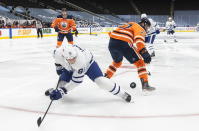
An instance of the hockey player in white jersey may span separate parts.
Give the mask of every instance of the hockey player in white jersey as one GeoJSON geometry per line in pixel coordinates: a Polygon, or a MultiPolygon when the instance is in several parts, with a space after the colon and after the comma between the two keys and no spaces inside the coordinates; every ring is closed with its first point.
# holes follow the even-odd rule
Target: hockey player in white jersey
{"type": "Polygon", "coordinates": [[[150,55],[152,56],[150,57],[154,57],[155,56],[155,52],[153,44],[156,37],[156,35],[160,33],[160,29],[158,24],[153,19],[149,18],[148,18],[147,14],[141,14],[141,19],[146,18],[150,21],[151,25],[149,29],[147,30],[147,34],[145,38],[145,42],[147,45],[148,50],[150,55]]]}
{"type": "MultiPolygon", "coordinates": [[[[177,42],[175,34],[175,31],[176,25],[173,19],[171,18],[173,17],[169,17],[167,22],[166,23],[165,28],[167,31],[167,39],[173,39],[174,42],[177,42]]],[[[166,38],[164,41],[165,42],[167,42],[166,38]]]]}
{"type": "Polygon", "coordinates": [[[103,76],[102,72],[98,65],[94,59],[92,54],[90,51],[83,49],[76,45],[68,45],[66,46],[64,45],[54,51],[54,56],[57,74],[58,74],[60,78],[59,79],[58,88],[56,89],[52,89],[54,88],[48,89],[45,93],[45,95],[50,97],[51,100],[57,100],[63,97],[64,94],[66,94],[77,86],[84,81],[83,80],[85,74],[101,88],[108,91],[114,95],[115,95],[123,99],[127,102],[131,102],[131,97],[128,93],[124,92],[120,86],[111,80],[103,76]]]}

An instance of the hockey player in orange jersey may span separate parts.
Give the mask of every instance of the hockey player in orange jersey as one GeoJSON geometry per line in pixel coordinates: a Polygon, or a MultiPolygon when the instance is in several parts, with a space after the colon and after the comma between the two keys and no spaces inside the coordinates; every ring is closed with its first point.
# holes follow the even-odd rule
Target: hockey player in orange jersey
{"type": "Polygon", "coordinates": [[[138,75],[141,81],[142,87],[143,90],[152,91],[156,88],[149,86],[148,81],[148,74],[145,63],[149,64],[151,61],[151,57],[147,50],[146,50],[144,41],[145,41],[146,30],[151,26],[151,24],[149,20],[145,18],[143,18],[139,23],[131,22],[128,23],[121,26],[120,26],[111,32],[109,33],[110,39],[109,43],[109,47],[108,47],[113,60],[112,64],[109,66],[105,74],[106,78],[111,78],[114,74],[116,71],[122,64],[123,57],[125,57],[130,63],[135,65],[137,67],[138,75]]]}
{"type": "Polygon", "coordinates": [[[74,20],[72,19],[67,19],[67,12],[65,8],[63,8],[61,13],[62,15],[62,17],[59,17],[54,20],[51,26],[51,27],[55,29],[56,32],[58,32],[57,45],[57,47],[60,47],[62,44],[64,37],[66,36],[67,39],[69,44],[73,44],[73,36],[71,32],[75,30],[76,30],[76,25],[74,20]]]}

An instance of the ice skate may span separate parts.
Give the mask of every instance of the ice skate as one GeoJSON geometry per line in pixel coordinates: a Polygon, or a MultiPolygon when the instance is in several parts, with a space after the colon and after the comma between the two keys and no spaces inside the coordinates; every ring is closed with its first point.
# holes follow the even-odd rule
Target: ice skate
{"type": "Polygon", "coordinates": [[[131,102],[131,95],[125,92],[122,98],[127,102],[131,102]]]}
{"type": "Polygon", "coordinates": [[[155,57],[155,52],[154,50],[151,54],[151,57],[155,57]]]}
{"type": "Polygon", "coordinates": [[[151,87],[148,83],[149,82],[145,82],[143,81],[145,80],[141,79],[142,86],[142,90],[145,91],[154,91],[155,89],[155,87],[151,87]]]}
{"type": "Polygon", "coordinates": [[[104,77],[107,77],[105,78],[111,79],[109,78],[108,77],[107,73],[106,72],[104,75],[104,77]]]}

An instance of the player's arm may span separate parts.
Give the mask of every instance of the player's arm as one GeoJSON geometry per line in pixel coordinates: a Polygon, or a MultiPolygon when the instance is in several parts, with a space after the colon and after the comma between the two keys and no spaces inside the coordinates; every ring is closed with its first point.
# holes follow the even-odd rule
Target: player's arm
{"type": "Polygon", "coordinates": [[[143,39],[137,38],[135,42],[136,42],[136,46],[139,54],[143,57],[145,63],[149,64],[151,61],[151,57],[147,50],[145,46],[144,41],[143,39]]]}
{"type": "Polygon", "coordinates": [[[170,23],[166,22],[165,29],[168,30],[169,28],[169,24],[170,23]]]}
{"type": "Polygon", "coordinates": [[[73,34],[75,34],[76,37],[78,34],[78,30],[77,30],[75,21],[72,19],[71,22],[71,27],[73,34]]]}
{"type": "Polygon", "coordinates": [[[71,28],[74,32],[76,29],[76,24],[74,20],[72,19],[71,18],[70,25],[71,28]]]}
{"type": "Polygon", "coordinates": [[[67,72],[67,70],[70,70],[63,67],[63,66],[65,62],[63,59],[62,55],[60,53],[60,49],[56,49],[55,51],[54,49],[53,55],[53,59],[54,57],[56,71],[59,76],[61,76],[62,73],[67,72]]]}
{"type": "Polygon", "coordinates": [[[173,27],[176,28],[176,24],[173,20],[173,27]]]}
{"type": "Polygon", "coordinates": [[[76,87],[81,83],[82,83],[84,75],[80,76],[73,75],[77,73],[71,72],[69,71],[64,68],[61,74],[59,79],[60,79],[58,86],[58,88],[56,89],[50,90],[52,91],[48,93],[51,100],[56,100],[60,99],[66,94],[70,91],[74,89],[76,87]]]}
{"type": "Polygon", "coordinates": [[[60,73],[62,74],[59,75],[59,79],[58,88],[54,89],[52,89],[52,88],[46,91],[45,94],[50,97],[51,100],[57,100],[61,98],[66,94],[67,94],[68,90],[64,87],[70,82],[71,74],[71,72],[67,70],[66,70],[64,67],[60,73]]]}
{"type": "Polygon", "coordinates": [[[60,31],[58,27],[58,18],[54,19],[51,25],[51,27],[55,29],[55,32],[59,32],[60,31]]]}
{"type": "Polygon", "coordinates": [[[72,77],[74,76],[71,77],[71,72],[70,72],[66,70],[64,71],[63,71],[59,78],[60,80],[58,84],[58,88],[56,89],[52,89],[52,88],[48,90],[47,90],[45,94],[48,94],[51,100],[58,100],[60,99],[66,94],[73,89],[78,86],[81,82],[77,82],[77,81],[74,82],[72,77]]]}
{"type": "Polygon", "coordinates": [[[138,50],[138,52],[143,58],[145,63],[149,64],[151,61],[151,57],[146,48],[144,44],[144,41],[141,39],[136,39],[136,46],[138,50]]]}
{"type": "Polygon", "coordinates": [[[61,64],[55,63],[56,71],[58,75],[61,75],[63,72],[64,68],[61,64]]]}
{"type": "Polygon", "coordinates": [[[57,55],[55,51],[55,56],[54,56],[56,63],[55,63],[57,74],[59,75],[59,79],[58,88],[56,89],[52,89],[52,88],[46,91],[45,94],[49,96],[51,100],[56,100],[60,99],[71,90],[73,89],[80,84],[83,80],[83,77],[82,80],[79,80],[78,77],[74,77],[74,72],[73,72],[70,70],[65,68],[60,64],[62,63],[59,58],[60,58],[58,52],[57,55]]]}
{"type": "Polygon", "coordinates": [[[156,34],[159,34],[160,32],[160,27],[156,21],[155,23],[155,27],[154,25],[156,34]]]}
{"type": "Polygon", "coordinates": [[[52,22],[51,26],[53,29],[56,25],[57,27],[57,18],[55,18],[52,22]]]}
{"type": "Polygon", "coordinates": [[[59,76],[59,79],[58,88],[56,89],[51,88],[46,91],[45,94],[45,95],[50,97],[51,100],[57,100],[61,98],[63,98],[61,97],[65,94],[67,94],[67,90],[65,88],[66,84],[70,82],[71,77],[72,73],[67,69],[63,67],[64,62],[63,61],[62,56],[60,54],[58,49],[56,49],[55,51],[54,49],[53,55],[55,62],[56,71],[59,76]]]}
{"type": "Polygon", "coordinates": [[[151,61],[151,57],[147,50],[145,46],[145,41],[144,43],[145,39],[146,33],[143,28],[139,27],[134,31],[134,35],[135,35],[134,37],[135,45],[137,48],[138,53],[143,57],[145,63],[150,63],[151,61]]]}
{"type": "Polygon", "coordinates": [[[135,24],[133,28],[132,26],[134,34],[134,41],[136,48],[137,46],[137,48],[138,53],[141,49],[145,48],[145,41],[144,43],[145,40],[146,32],[142,27],[137,24],[135,24]]]}

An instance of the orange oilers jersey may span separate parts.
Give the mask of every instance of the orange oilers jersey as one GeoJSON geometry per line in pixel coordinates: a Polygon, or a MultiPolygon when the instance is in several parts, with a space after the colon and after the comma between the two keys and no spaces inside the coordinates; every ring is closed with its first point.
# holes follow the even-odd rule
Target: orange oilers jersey
{"type": "Polygon", "coordinates": [[[135,44],[135,47],[137,47],[137,50],[140,51],[141,49],[145,47],[145,42],[144,44],[146,34],[145,30],[137,23],[133,22],[129,22],[129,23],[122,25],[117,28],[110,33],[109,36],[112,38],[124,41],[129,43],[130,44],[135,44]]]}
{"type": "Polygon", "coordinates": [[[53,28],[57,26],[60,31],[60,33],[67,33],[72,31],[70,30],[76,30],[76,25],[74,20],[72,19],[57,18],[52,22],[51,28],[52,27],[53,28]]]}

